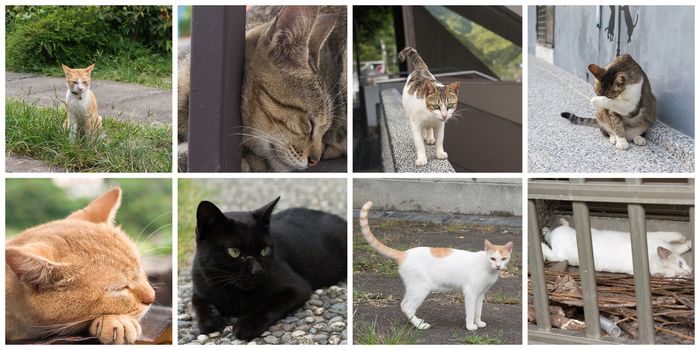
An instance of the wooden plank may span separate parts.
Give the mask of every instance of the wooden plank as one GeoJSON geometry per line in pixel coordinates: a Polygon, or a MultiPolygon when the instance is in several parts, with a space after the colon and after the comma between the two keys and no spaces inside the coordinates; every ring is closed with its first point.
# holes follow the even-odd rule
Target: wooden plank
{"type": "Polygon", "coordinates": [[[536,209],[534,201],[528,200],[528,230],[529,262],[530,266],[534,300],[536,315],[537,329],[540,331],[551,331],[551,323],[549,309],[549,302],[546,287],[546,281],[544,269],[544,263],[538,226],[536,209]]]}
{"type": "Polygon", "coordinates": [[[629,204],[628,208],[630,220],[631,246],[632,251],[636,301],[637,319],[639,323],[638,329],[639,339],[641,343],[654,344],[654,325],[652,317],[650,278],[647,244],[646,220],[643,206],[638,204],[629,204]]]}
{"type": "Polygon", "coordinates": [[[528,183],[528,198],[533,199],[592,202],[603,202],[633,204],[667,204],[694,205],[694,187],[686,184],[634,184],[597,182],[591,183],[575,183],[559,181],[539,180],[528,183]]]}
{"type": "Polygon", "coordinates": [[[601,333],[597,297],[594,262],[591,232],[589,212],[586,203],[580,202],[573,202],[573,207],[574,221],[576,229],[577,244],[581,282],[582,294],[584,305],[584,314],[586,325],[586,333],[588,337],[596,339],[600,338],[601,333]]]}

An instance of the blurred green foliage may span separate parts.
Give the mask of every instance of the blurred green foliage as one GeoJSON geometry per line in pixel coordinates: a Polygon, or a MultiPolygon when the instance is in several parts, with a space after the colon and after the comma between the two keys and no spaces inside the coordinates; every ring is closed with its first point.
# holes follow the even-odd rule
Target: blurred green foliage
{"type": "Polygon", "coordinates": [[[178,266],[181,269],[190,265],[196,248],[196,236],[195,232],[196,224],[196,213],[197,207],[202,199],[208,197],[213,194],[203,188],[197,180],[193,179],[180,179],[178,183],[178,266]]]}
{"type": "MultiPolygon", "coordinates": [[[[143,255],[169,255],[172,250],[172,218],[171,179],[106,179],[106,189],[120,185],[123,193],[122,202],[116,217],[116,223],[133,239],[137,242],[143,255]]],[[[28,228],[51,221],[64,218],[74,211],[82,208],[99,195],[88,198],[74,198],[67,195],[65,191],[50,179],[6,179],[6,237],[12,236],[28,228]]]]}
{"type": "Polygon", "coordinates": [[[353,9],[353,21],[356,46],[360,61],[377,61],[383,59],[382,55],[381,44],[383,42],[386,48],[388,64],[386,68],[386,73],[397,73],[399,69],[397,62],[397,50],[393,19],[393,6],[355,6],[353,9]]]}
{"type": "Polygon", "coordinates": [[[191,34],[191,26],[192,10],[192,6],[178,6],[178,37],[189,37],[191,34]]]}

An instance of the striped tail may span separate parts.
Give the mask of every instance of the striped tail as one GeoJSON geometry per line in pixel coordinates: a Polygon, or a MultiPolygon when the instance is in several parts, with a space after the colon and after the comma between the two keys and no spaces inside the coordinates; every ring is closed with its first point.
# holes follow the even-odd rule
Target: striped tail
{"type": "Polygon", "coordinates": [[[391,248],[386,246],[376,239],[376,238],[371,231],[368,220],[368,212],[372,205],[372,202],[366,202],[363,206],[360,213],[360,224],[363,236],[372,247],[381,254],[385,256],[399,261],[403,260],[405,253],[391,248]]]}
{"type": "Polygon", "coordinates": [[[419,70],[428,69],[426,64],[421,57],[417,52],[417,50],[411,47],[406,47],[399,53],[398,57],[402,63],[403,62],[410,58],[415,70],[419,70]]]}
{"type": "Polygon", "coordinates": [[[561,112],[561,117],[567,119],[572,123],[577,125],[592,126],[596,127],[599,125],[596,119],[594,118],[583,118],[576,115],[572,113],[567,112],[563,112],[562,114],[561,112]]]}

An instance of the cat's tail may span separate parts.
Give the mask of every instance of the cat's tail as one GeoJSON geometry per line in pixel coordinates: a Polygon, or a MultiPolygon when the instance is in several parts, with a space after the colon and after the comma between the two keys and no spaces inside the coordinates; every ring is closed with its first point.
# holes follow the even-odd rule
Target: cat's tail
{"type": "Polygon", "coordinates": [[[567,112],[563,112],[562,114],[561,112],[561,117],[567,119],[572,123],[578,125],[592,126],[596,127],[599,125],[597,119],[593,118],[583,118],[576,115],[572,113],[567,112]]]}
{"type": "Polygon", "coordinates": [[[398,55],[398,57],[402,63],[403,62],[410,58],[412,63],[414,66],[414,70],[419,70],[428,69],[426,64],[418,53],[417,50],[412,47],[405,47],[398,55]]]}
{"type": "Polygon", "coordinates": [[[376,238],[371,231],[368,220],[368,212],[372,205],[371,201],[364,204],[361,210],[360,215],[360,224],[362,233],[364,237],[370,245],[377,251],[381,254],[392,259],[400,261],[404,258],[406,252],[399,251],[389,247],[383,244],[378,240],[376,238]]]}

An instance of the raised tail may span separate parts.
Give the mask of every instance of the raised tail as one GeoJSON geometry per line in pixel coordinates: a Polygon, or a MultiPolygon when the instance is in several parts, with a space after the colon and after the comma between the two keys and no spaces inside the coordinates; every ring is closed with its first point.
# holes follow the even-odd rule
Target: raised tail
{"type": "Polygon", "coordinates": [[[371,231],[368,220],[368,212],[372,205],[372,201],[365,203],[362,208],[360,214],[360,224],[362,233],[364,237],[370,245],[377,251],[381,254],[385,256],[399,261],[404,259],[405,253],[391,248],[385,245],[378,241],[371,231]]]}
{"type": "Polygon", "coordinates": [[[428,68],[426,64],[418,53],[417,50],[411,47],[405,47],[398,55],[398,57],[402,63],[403,62],[410,58],[415,70],[420,70],[428,68]]]}
{"type": "Polygon", "coordinates": [[[561,112],[561,117],[567,119],[572,123],[578,125],[592,126],[596,127],[599,125],[596,119],[594,118],[583,118],[576,115],[572,113],[567,112],[563,112],[562,114],[561,112]]]}

